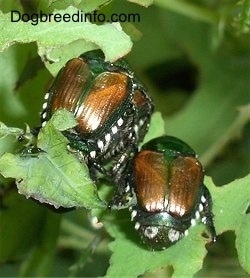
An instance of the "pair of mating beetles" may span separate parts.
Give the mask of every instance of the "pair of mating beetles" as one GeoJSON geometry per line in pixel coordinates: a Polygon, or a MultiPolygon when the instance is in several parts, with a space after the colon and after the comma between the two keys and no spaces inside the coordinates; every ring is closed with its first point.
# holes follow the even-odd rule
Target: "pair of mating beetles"
{"type": "Polygon", "coordinates": [[[93,50],[71,60],[60,70],[45,97],[44,109],[41,115],[43,127],[55,111],[61,108],[67,109],[73,113],[78,123],[75,128],[63,132],[69,141],[69,146],[80,153],[89,167],[91,178],[98,183],[98,173],[102,173],[107,178],[116,186],[117,192],[109,204],[110,208],[130,208],[132,218],[135,222],[135,228],[139,233],[143,241],[151,249],[166,249],[187,234],[190,226],[194,225],[198,217],[209,228],[213,242],[216,237],[211,209],[212,203],[210,193],[203,183],[204,174],[201,163],[197,160],[195,152],[184,142],[172,136],[162,136],[145,143],[139,151],[138,146],[147,132],[153,109],[153,103],[145,88],[135,76],[133,72],[125,60],[121,59],[113,63],[105,62],[103,53],[99,50],[93,50]]]}

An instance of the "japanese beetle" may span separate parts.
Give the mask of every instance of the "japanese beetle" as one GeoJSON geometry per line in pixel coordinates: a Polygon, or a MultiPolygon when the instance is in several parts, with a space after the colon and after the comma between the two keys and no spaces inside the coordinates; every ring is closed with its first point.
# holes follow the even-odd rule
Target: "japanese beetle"
{"type": "Polygon", "coordinates": [[[179,139],[171,136],[163,136],[154,139],[143,145],[141,149],[128,164],[126,171],[127,177],[122,189],[120,187],[120,192],[113,200],[110,204],[111,208],[115,205],[120,206],[130,197],[132,201],[130,200],[131,217],[135,222],[135,228],[139,233],[143,241],[149,248],[154,250],[165,249],[174,244],[184,236],[188,234],[188,229],[196,224],[196,221],[200,218],[203,223],[207,225],[213,241],[216,241],[216,234],[213,222],[213,216],[211,211],[212,203],[211,197],[209,191],[203,183],[204,173],[201,163],[197,160],[195,152],[185,143],[179,139]]]}
{"type": "Polygon", "coordinates": [[[59,72],[46,95],[41,116],[42,125],[43,127],[55,111],[61,108],[67,109],[73,113],[78,123],[74,129],[68,130],[63,133],[69,141],[69,146],[87,163],[92,178],[96,179],[98,173],[102,172],[109,177],[118,181],[125,163],[137,149],[137,145],[144,137],[147,131],[150,119],[153,109],[153,104],[144,86],[138,81],[133,72],[125,60],[121,59],[113,63],[104,61],[104,54],[99,50],[94,50],[85,53],[79,57],[69,60],[66,64],[59,72]]]}

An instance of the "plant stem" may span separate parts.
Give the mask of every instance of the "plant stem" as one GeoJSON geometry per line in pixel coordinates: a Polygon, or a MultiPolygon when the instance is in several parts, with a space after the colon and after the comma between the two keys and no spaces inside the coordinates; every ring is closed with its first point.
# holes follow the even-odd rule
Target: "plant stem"
{"type": "Polygon", "coordinates": [[[206,166],[210,164],[213,160],[223,149],[233,138],[239,137],[245,124],[250,121],[250,104],[246,105],[238,108],[239,112],[239,114],[238,115],[234,121],[221,138],[219,138],[204,154],[200,157],[200,161],[201,159],[203,165],[206,166]]]}

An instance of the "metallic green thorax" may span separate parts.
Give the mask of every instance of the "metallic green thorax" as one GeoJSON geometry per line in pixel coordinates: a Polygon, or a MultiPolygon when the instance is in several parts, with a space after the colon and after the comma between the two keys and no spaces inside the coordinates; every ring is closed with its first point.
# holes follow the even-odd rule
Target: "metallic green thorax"
{"type": "Polygon", "coordinates": [[[196,157],[196,154],[194,150],[187,144],[183,141],[173,136],[163,136],[152,140],[143,145],[142,150],[150,150],[164,153],[164,156],[167,161],[170,162],[175,158],[178,156],[189,156],[196,157]]]}

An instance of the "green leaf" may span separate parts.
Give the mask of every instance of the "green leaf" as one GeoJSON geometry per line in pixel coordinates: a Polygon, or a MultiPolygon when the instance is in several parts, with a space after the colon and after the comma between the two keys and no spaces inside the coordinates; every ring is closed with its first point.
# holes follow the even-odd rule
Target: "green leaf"
{"type": "Polygon", "coordinates": [[[80,8],[85,12],[90,12],[96,10],[98,10],[110,3],[113,0],[82,0],[80,4],[79,5],[80,8]]]}
{"type": "Polygon", "coordinates": [[[71,127],[76,124],[72,115],[66,111],[58,111],[41,131],[38,136],[37,146],[42,150],[36,155],[27,156],[23,153],[21,156],[8,153],[4,154],[0,159],[0,171],[4,177],[11,177],[16,179],[19,193],[24,194],[27,198],[31,197],[41,202],[51,204],[57,208],[61,206],[66,208],[73,207],[99,208],[105,206],[98,197],[96,187],[89,177],[87,165],[80,163],[75,155],[67,152],[67,139],[53,126],[57,123],[59,131],[71,127]]]}
{"type": "MultiPolygon", "coordinates": [[[[133,225],[128,214],[123,215],[116,213],[116,226],[112,225],[107,226],[107,230],[115,240],[109,245],[113,253],[110,262],[110,267],[107,273],[107,277],[116,277],[120,276],[135,277],[149,271],[150,272],[155,271],[160,268],[167,267],[172,267],[174,271],[174,277],[186,277],[191,276],[202,268],[204,258],[207,252],[205,246],[208,241],[202,235],[205,229],[203,224],[197,225],[189,229],[189,235],[167,250],[154,252],[146,250],[133,229],[133,225]],[[121,264],[126,260],[126,264],[121,264]]],[[[236,241],[236,246],[241,257],[241,264],[247,272],[249,265],[245,267],[250,254],[247,248],[243,246],[243,242],[246,246],[250,243],[246,238],[249,234],[250,219],[245,214],[247,209],[250,205],[250,189],[249,185],[250,181],[250,174],[249,176],[222,187],[215,187],[212,182],[211,178],[206,177],[205,182],[213,197],[213,210],[216,230],[218,235],[229,230],[235,230],[237,238],[236,241]],[[245,193],[240,195],[240,191],[245,193]],[[240,196],[237,198],[234,196],[240,196]]]]}
{"type": "Polygon", "coordinates": [[[39,234],[43,225],[44,215],[44,208],[35,204],[35,202],[28,201],[22,196],[13,191],[12,194],[5,195],[4,204],[4,208],[1,208],[0,213],[0,251],[0,262],[13,261],[18,260],[23,257],[36,242],[39,237],[39,234]],[[14,222],[13,219],[17,219],[14,222]]]}
{"type": "Polygon", "coordinates": [[[236,246],[238,254],[239,262],[244,270],[248,273],[250,273],[250,251],[249,253],[250,247],[250,240],[249,236],[250,226],[250,217],[249,213],[246,215],[242,216],[242,220],[237,230],[236,231],[236,246]]]}
{"type": "Polygon", "coordinates": [[[127,0],[130,2],[135,3],[142,6],[147,7],[153,4],[154,0],[127,0]]]}
{"type": "Polygon", "coordinates": [[[249,200],[250,193],[250,189],[249,185],[250,181],[250,175],[245,177],[234,181],[229,184],[219,187],[212,186],[212,182],[211,179],[206,178],[205,183],[208,187],[213,197],[213,209],[215,216],[215,223],[216,229],[218,234],[231,230],[237,230],[238,228],[244,220],[247,209],[250,205],[250,198],[249,200]]]}
{"type": "MultiPolygon", "coordinates": [[[[212,48],[211,39],[212,34],[206,35],[211,31],[211,27],[205,24],[201,24],[186,17],[172,13],[162,11],[161,22],[165,28],[161,31],[165,31],[165,35],[179,47],[185,44],[185,50],[183,55],[189,55],[191,63],[197,65],[198,75],[197,87],[181,110],[166,118],[166,129],[168,134],[173,134],[187,142],[200,154],[204,152],[228,131],[237,117],[237,108],[249,103],[250,99],[250,95],[247,89],[250,85],[250,81],[249,76],[250,72],[249,53],[242,48],[239,54],[231,49],[236,47],[234,43],[229,41],[225,42],[225,47],[221,47],[216,50],[212,48]],[[242,59],[247,63],[241,63],[242,59]]],[[[250,44],[242,39],[238,44],[250,44]]]]}
{"type": "Polygon", "coordinates": [[[81,0],[62,0],[64,1],[56,0],[50,0],[48,4],[48,5],[51,11],[52,10],[61,10],[65,9],[70,6],[72,6],[76,8],[78,8],[79,4],[80,4],[81,0]]]}
{"type": "MultiPolygon", "coordinates": [[[[57,130],[62,131],[69,129],[76,126],[77,124],[77,122],[73,115],[71,113],[64,109],[59,109],[54,113],[51,121],[48,126],[54,128],[52,127],[56,127],[57,130]]],[[[41,134],[40,140],[38,144],[39,144],[40,142],[41,146],[38,147],[44,148],[42,147],[46,148],[46,144],[48,143],[46,138],[47,134],[46,130],[45,128],[45,132],[41,134]],[[45,143],[45,147],[41,144],[45,143]],[[45,137],[43,138],[41,140],[41,137],[45,137]]]]}
{"type": "Polygon", "coordinates": [[[233,24],[240,32],[245,33],[249,33],[250,29],[250,1],[248,0],[243,0],[236,3],[238,9],[239,5],[241,9],[239,13],[235,16],[233,20],[234,20],[233,24]]]}
{"type": "MultiPolygon", "coordinates": [[[[35,20],[32,22],[11,22],[11,13],[6,14],[0,13],[0,28],[2,31],[0,35],[0,51],[2,51],[11,45],[18,42],[22,43],[37,42],[38,46],[42,53],[44,53],[46,49],[48,56],[52,49],[64,46],[76,40],[83,40],[82,47],[85,44],[93,43],[104,51],[107,60],[113,61],[123,56],[129,52],[132,46],[132,43],[130,39],[123,31],[119,23],[99,25],[93,24],[88,21],[85,21],[83,12],[72,7],[68,7],[65,11],[56,11],[57,15],[62,17],[66,14],[71,17],[74,15],[75,17],[82,16],[84,22],[76,22],[72,21],[68,22],[62,20],[59,22],[53,21],[49,22],[39,22],[39,25],[35,20]]],[[[49,57],[49,59],[56,60],[61,57],[49,57]]],[[[14,20],[17,21],[18,17],[14,15],[14,20]]],[[[63,64],[66,62],[63,58],[63,64]]]]}
{"type": "Polygon", "coordinates": [[[24,128],[26,123],[30,126],[34,126],[38,124],[39,120],[39,112],[43,103],[44,91],[51,75],[48,72],[44,67],[37,71],[36,65],[31,63],[29,68],[30,72],[36,73],[34,77],[20,84],[20,78],[29,60],[33,58],[40,58],[37,54],[37,47],[33,44],[15,44],[2,53],[0,53],[1,88],[0,93],[1,104],[0,115],[0,121],[4,122],[8,126],[24,128]]]}
{"type": "Polygon", "coordinates": [[[151,121],[148,132],[147,133],[143,141],[143,144],[154,138],[159,137],[165,134],[165,125],[164,121],[160,112],[154,112],[152,116],[151,121]]]}
{"type": "MultiPolygon", "coordinates": [[[[136,26],[143,35],[142,40],[136,43],[130,55],[130,63],[148,86],[156,105],[156,111],[160,109],[172,111],[172,115],[165,113],[167,133],[179,137],[192,146],[206,163],[210,165],[206,172],[216,180],[220,177],[219,185],[249,173],[250,128],[246,121],[234,128],[241,115],[237,110],[239,106],[244,107],[249,103],[249,81],[250,67],[249,36],[235,35],[231,23],[235,23],[236,31],[249,32],[249,0],[241,1],[237,6],[229,1],[219,1],[212,7],[208,1],[189,1],[157,0],[155,5],[146,10],[138,5],[131,5],[128,1],[108,6],[107,10],[111,13],[120,5],[120,12],[139,12],[141,20],[136,26]],[[148,74],[150,68],[156,68],[156,75],[165,74],[157,65],[177,59],[189,60],[197,69],[198,74],[195,90],[185,92],[185,100],[179,108],[175,105],[178,94],[159,88],[160,84],[154,84],[148,74]],[[159,97],[154,97],[159,91],[159,97]]],[[[17,145],[13,134],[7,126],[22,127],[25,121],[31,126],[36,124],[49,74],[44,69],[32,80],[26,81],[18,91],[13,91],[28,57],[33,58],[37,53],[36,42],[41,57],[50,60],[45,62],[47,68],[54,76],[67,60],[89,50],[99,47],[105,50],[106,58],[112,60],[127,53],[129,39],[115,28],[116,24],[96,25],[88,23],[60,23],[50,22],[33,26],[29,23],[11,23],[9,15],[0,13],[0,46],[2,50],[15,43],[1,54],[0,119],[6,126],[2,126],[2,137],[0,149],[0,156],[4,151],[13,152],[13,144],[17,145]]],[[[114,239],[110,246],[113,252],[108,276],[137,276],[147,271],[153,271],[171,265],[170,273],[165,273],[161,276],[170,276],[173,267],[174,276],[192,277],[207,261],[213,270],[212,277],[220,271],[222,263],[227,271],[227,275],[231,275],[231,261],[237,259],[230,257],[230,265],[219,255],[225,250],[232,255],[231,244],[225,245],[219,237],[215,247],[217,253],[212,253],[214,260],[203,260],[206,250],[204,245],[207,241],[200,236],[205,227],[201,225],[191,228],[189,236],[167,250],[158,252],[150,252],[144,249],[130,219],[128,212],[123,211],[108,213],[101,207],[99,215],[105,226],[114,239]],[[216,268],[213,261],[220,261],[220,266],[216,268]]],[[[249,273],[249,176],[219,188],[215,187],[210,179],[206,177],[206,184],[211,192],[214,202],[215,224],[218,234],[231,230],[235,233],[238,258],[242,267],[249,273]]],[[[19,195],[26,207],[19,203],[8,202],[4,222],[1,210],[0,249],[0,256],[5,260],[22,259],[39,268],[37,252],[29,258],[25,257],[28,249],[38,241],[46,238],[38,232],[45,222],[42,213],[36,213],[36,206],[19,195]]],[[[66,143],[53,128],[42,132],[48,132],[48,139],[53,137],[62,147],[57,149],[44,139],[41,132],[38,142],[48,153],[40,153],[35,157],[23,156],[20,163],[8,164],[8,171],[16,167],[15,179],[19,176],[18,169],[28,172],[29,168],[21,168],[23,161],[36,161],[45,160],[43,165],[31,173],[38,173],[47,163],[51,153],[55,162],[55,154],[65,160],[66,143]]],[[[71,4],[86,11],[93,10],[106,1],[99,0],[87,1],[76,0],[72,1],[50,0],[51,7],[64,8],[71,4]]],[[[164,133],[162,121],[154,115],[146,141],[164,133]]],[[[53,264],[61,267],[54,269],[55,276],[65,276],[68,260],[72,265],[75,260],[68,257],[62,261],[61,257],[53,264]]],[[[21,11],[20,1],[8,0],[0,0],[1,9],[5,12],[16,9],[21,11]]],[[[43,250],[41,248],[41,265],[45,265],[46,258],[53,263],[53,257],[42,258],[43,250]]],[[[12,276],[18,276],[16,263],[12,267],[12,276]]],[[[58,165],[52,164],[53,174],[57,177],[58,165]]],[[[83,230],[87,223],[82,224],[82,215],[79,213],[79,223],[83,230]]],[[[74,251],[78,249],[77,242],[83,241],[81,237],[71,247],[74,251]]],[[[47,185],[42,178],[41,186],[47,192],[47,185]]],[[[59,13],[76,11],[75,7],[59,13]]],[[[76,219],[74,212],[66,218],[76,219]]],[[[90,272],[85,273],[80,276],[94,276],[90,272]]],[[[134,0],[139,4],[152,2],[134,0]]],[[[31,63],[30,70],[34,72],[35,65],[31,63]]],[[[98,263],[106,262],[102,256],[98,263]]],[[[69,231],[69,243],[73,239],[69,231]]],[[[47,177],[47,168],[42,177],[47,177]]],[[[41,6],[47,8],[44,0],[41,6]]],[[[102,184],[97,194],[101,194],[102,184]]],[[[0,159],[1,166],[6,162],[0,159]]],[[[101,199],[107,199],[105,193],[101,199]]],[[[40,274],[37,270],[32,274],[40,274]]],[[[10,181],[4,180],[6,184],[10,181]]]]}
{"type": "Polygon", "coordinates": [[[79,56],[84,53],[88,51],[96,48],[96,45],[94,43],[83,41],[85,40],[77,40],[65,45],[61,46],[48,50],[47,47],[39,47],[39,55],[42,57],[47,57],[47,59],[45,59],[44,63],[46,67],[53,76],[56,76],[60,69],[64,66],[65,66],[66,62],[71,59],[79,56]],[[50,62],[53,61],[53,63],[50,62]]]}
{"type": "Polygon", "coordinates": [[[13,128],[7,127],[4,123],[0,122],[0,140],[9,135],[12,135],[17,136],[21,134],[23,130],[18,128],[14,128],[13,126],[13,128]]]}
{"type": "Polygon", "coordinates": [[[206,254],[206,250],[204,246],[206,240],[200,236],[203,228],[202,225],[197,226],[191,229],[188,236],[167,250],[153,252],[145,249],[138,236],[136,236],[133,225],[131,225],[129,217],[125,221],[123,217],[117,217],[118,227],[110,226],[107,229],[111,236],[116,238],[109,246],[113,254],[110,260],[110,267],[107,273],[107,277],[136,277],[146,272],[153,272],[160,268],[170,266],[174,268],[174,277],[190,277],[202,267],[203,260],[206,254]],[[123,219],[123,223],[119,223],[119,219],[123,219]],[[183,262],[188,262],[189,262],[184,264],[183,262]],[[126,261],[126,264],[122,263],[126,261]]]}
{"type": "Polygon", "coordinates": [[[55,10],[55,9],[59,10],[60,9],[64,9],[70,6],[73,6],[85,12],[90,12],[96,10],[98,10],[104,6],[111,2],[111,0],[68,0],[60,1],[62,0],[50,0],[50,2],[49,4],[50,10],[55,10]]]}

